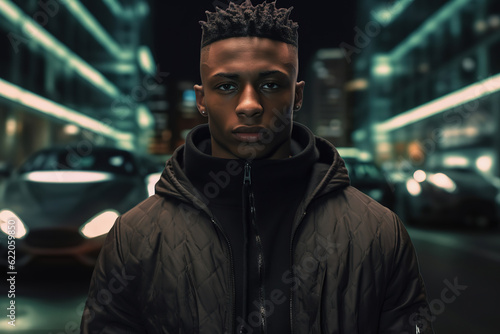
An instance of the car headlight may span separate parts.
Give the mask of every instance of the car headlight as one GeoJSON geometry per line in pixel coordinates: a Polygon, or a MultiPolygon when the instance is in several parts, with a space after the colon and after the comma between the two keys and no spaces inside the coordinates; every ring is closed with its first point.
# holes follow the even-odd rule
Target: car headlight
{"type": "Polygon", "coordinates": [[[155,186],[158,181],[160,178],[162,173],[160,172],[158,173],[154,173],[147,176],[146,179],[147,187],[148,191],[148,195],[151,196],[155,194],[155,186]]]}
{"type": "Polygon", "coordinates": [[[417,196],[421,194],[422,189],[420,185],[416,180],[412,178],[407,180],[406,185],[407,191],[413,196],[417,196]]]}
{"type": "Polygon", "coordinates": [[[427,174],[422,170],[418,170],[414,172],[413,177],[417,182],[424,182],[426,179],[427,178],[427,174]]]}
{"type": "Polygon", "coordinates": [[[428,177],[428,182],[429,182],[442,189],[450,193],[456,190],[456,185],[454,181],[445,174],[441,173],[436,173],[438,174],[433,174],[428,177]]]}
{"type": "Polygon", "coordinates": [[[9,210],[2,210],[0,213],[0,227],[1,231],[10,236],[20,239],[24,237],[28,232],[27,228],[19,217],[13,212],[9,210]]]}
{"type": "Polygon", "coordinates": [[[117,211],[112,210],[108,210],[99,214],[91,219],[81,227],[80,232],[84,237],[89,238],[94,238],[108,233],[114,224],[119,214],[117,211]]]}

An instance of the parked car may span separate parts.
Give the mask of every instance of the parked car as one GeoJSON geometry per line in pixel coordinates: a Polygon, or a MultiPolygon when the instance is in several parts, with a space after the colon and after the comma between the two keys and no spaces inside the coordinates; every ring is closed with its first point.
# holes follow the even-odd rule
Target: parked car
{"type": "MultiPolygon", "coordinates": [[[[15,241],[16,266],[20,266],[37,259],[58,259],[62,258],[76,260],[84,264],[93,265],[106,235],[119,215],[129,210],[148,196],[146,180],[150,170],[139,163],[139,158],[130,152],[114,148],[94,147],[84,149],[69,146],[42,150],[29,157],[26,162],[3,183],[0,189],[0,250],[5,254],[8,238],[15,241]]],[[[7,257],[0,258],[4,265],[7,257]]]]}
{"type": "Polygon", "coordinates": [[[351,185],[374,199],[383,205],[391,209],[393,208],[394,200],[394,192],[391,184],[383,172],[374,162],[370,154],[360,151],[355,148],[341,147],[337,149],[345,163],[349,174],[351,185]]]}
{"type": "Polygon", "coordinates": [[[498,189],[482,175],[472,168],[456,167],[437,167],[430,169],[418,169],[413,174],[409,175],[398,191],[397,213],[409,224],[436,224],[447,223],[483,227],[495,227],[498,223],[498,216],[496,199],[498,199],[498,189]]]}
{"type": "Polygon", "coordinates": [[[158,182],[165,167],[166,162],[172,155],[162,155],[154,159],[148,156],[142,157],[140,162],[141,166],[145,169],[144,171],[147,176],[146,181],[148,192],[148,196],[151,196],[155,194],[155,187],[157,182],[158,182]]]}

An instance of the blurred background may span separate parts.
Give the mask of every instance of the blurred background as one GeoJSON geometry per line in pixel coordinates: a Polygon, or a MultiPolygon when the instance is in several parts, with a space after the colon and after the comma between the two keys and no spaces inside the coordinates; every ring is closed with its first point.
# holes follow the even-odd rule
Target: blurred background
{"type": "MultiPolygon", "coordinates": [[[[180,2],[145,0],[0,0],[0,241],[2,277],[16,279],[0,283],[0,332],[37,333],[77,333],[93,265],[105,235],[117,217],[150,195],[166,161],[193,127],[206,121],[196,109],[193,85],[199,83],[200,20],[205,20],[204,11],[228,7],[228,0],[180,2]],[[8,240],[9,233],[15,237],[15,250],[8,240]],[[15,323],[12,317],[11,301],[15,301],[15,323]]],[[[295,7],[291,17],[300,24],[300,80],[306,80],[304,107],[294,117],[334,144],[346,162],[353,185],[396,212],[406,225],[416,247],[429,295],[431,313],[426,315],[437,333],[497,333],[500,267],[500,2],[496,0],[366,0],[329,2],[280,0],[277,7],[295,7]]]]}

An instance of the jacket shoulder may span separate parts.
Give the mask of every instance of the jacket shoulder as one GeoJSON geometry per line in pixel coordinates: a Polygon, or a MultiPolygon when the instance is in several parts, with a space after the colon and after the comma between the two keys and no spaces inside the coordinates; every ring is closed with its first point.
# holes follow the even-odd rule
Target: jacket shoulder
{"type": "Polygon", "coordinates": [[[350,219],[357,218],[364,221],[376,222],[381,220],[392,219],[396,216],[394,212],[389,209],[356,188],[349,185],[341,189],[326,196],[322,196],[321,205],[325,210],[332,210],[337,218],[348,217],[350,219]]]}
{"type": "Polygon", "coordinates": [[[351,204],[355,210],[365,214],[374,216],[374,218],[387,218],[388,216],[392,216],[395,214],[391,210],[381,204],[369,196],[352,186],[347,186],[344,190],[347,197],[351,204]]]}
{"type": "Polygon", "coordinates": [[[158,206],[162,206],[161,202],[163,201],[161,197],[157,195],[153,195],[139,203],[131,209],[123,214],[121,216],[123,222],[127,222],[136,220],[145,216],[149,217],[154,215],[157,210],[158,206]]]}
{"type": "Polygon", "coordinates": [[[357,240],[361,239],[369,243],[368,240],[378,240],[386,245],[385,249],[397,246],[401,239],[408,240],[407,232],[403,224],[397,215],[389,209],[354,187],[348,186],[338,191],[322,197],[316,204],[314,210],[314,224],[317,230],[321,231],[326,234],[335,232],[339,238],[346,238],[350,240],[357,240]]]}
{"type": "Polygon", "coordinates": [[[113,227],[113,237],[119,244],[124,254],[134,254],[134,256],[142,258],[151,256],[158,244],[158,241],[163,238],[168,227],[171,226],[174,220],[178,220],[179,209],[179,205],[158,195],[152,195],[131,209],[120,216],[113,227]]]}
{"type": "Polygon", "coordinates": [[[113,228],[115,237],[120,240],[121,247],[129,252],[135,252],[135,255],[145,258],[152,257],[158,247],[175,247],[179,242],[199,229],[201,229],[205,234],[209,235],[208,230],[211,225],[206,223],[208,218],[203,211],[191,204],[172,198],[162,196],[157,194],[151,196],[131,209],[119,217],[113,228]]]}

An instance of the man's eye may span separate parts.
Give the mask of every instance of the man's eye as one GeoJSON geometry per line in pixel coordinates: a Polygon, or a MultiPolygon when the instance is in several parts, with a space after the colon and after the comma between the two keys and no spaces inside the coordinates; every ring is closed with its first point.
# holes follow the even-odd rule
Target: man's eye
{"type": "Polygon", "coordinates": [[[225,91],[230,91],[236,89],[235,85],[231,84],[222,84],[217,87],[218,90],[225,91]]]}
{"type": "Polygon", "coordinates": [[[272,83],[266,83],[262,85],[262,88],[267,89],[275,89],[279,88],[279,85],[275,83],[271,82],[272,83]]]}

